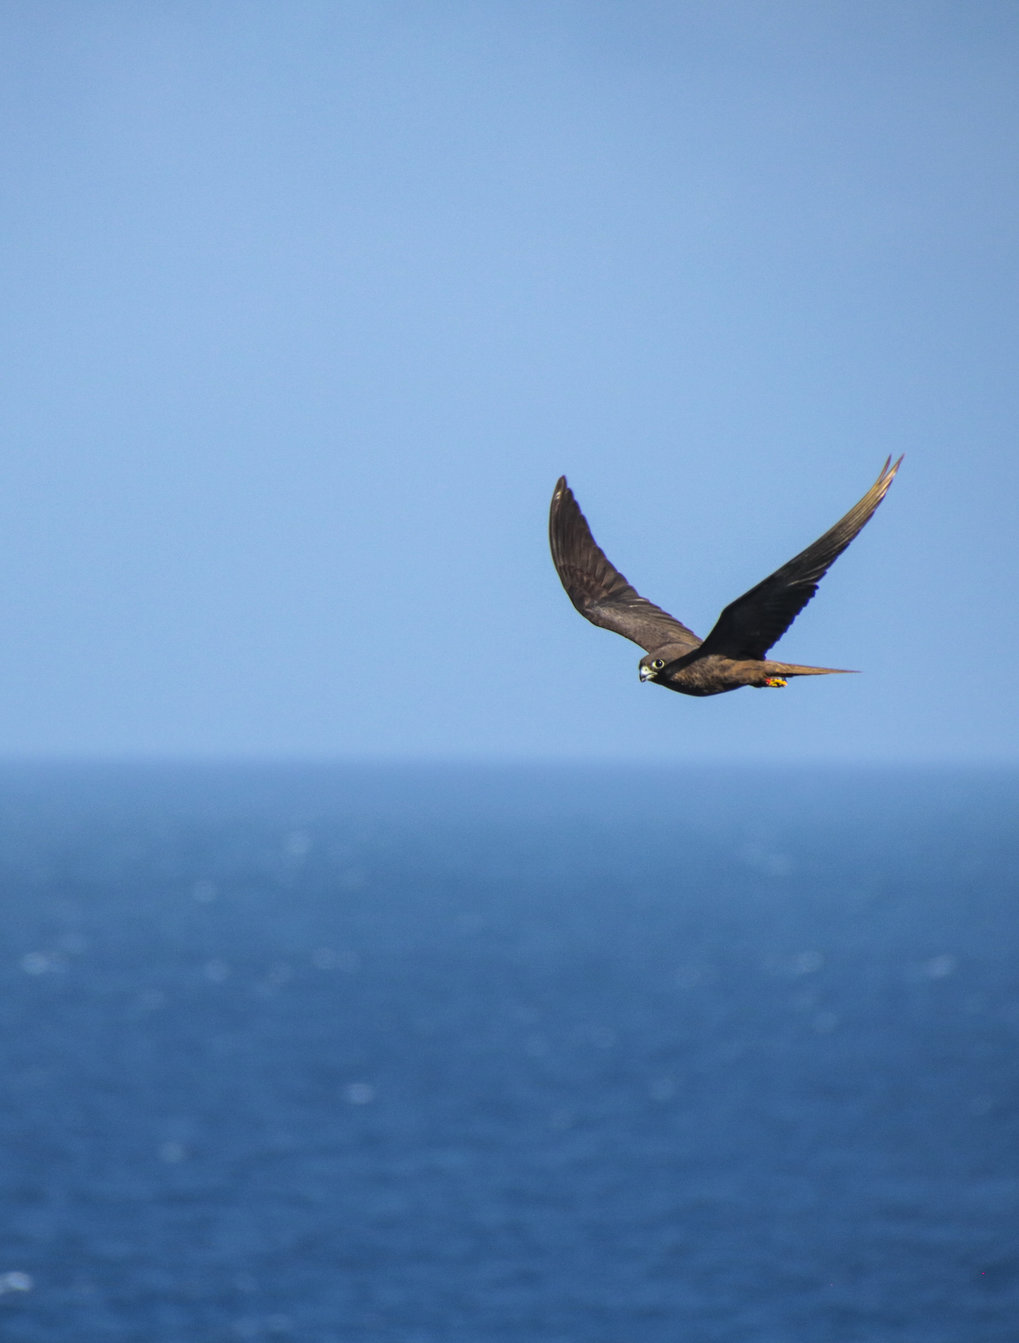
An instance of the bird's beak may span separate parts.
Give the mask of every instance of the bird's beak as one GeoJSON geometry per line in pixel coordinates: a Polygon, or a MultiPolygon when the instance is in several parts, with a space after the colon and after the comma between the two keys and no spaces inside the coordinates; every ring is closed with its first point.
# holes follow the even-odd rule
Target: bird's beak
{"type": "Polygon", "coordinates": [[[646,666],[642,666],[639,671],[639,678],[642,683],[655,679],[656,673],[650,668],[646,666]]]}

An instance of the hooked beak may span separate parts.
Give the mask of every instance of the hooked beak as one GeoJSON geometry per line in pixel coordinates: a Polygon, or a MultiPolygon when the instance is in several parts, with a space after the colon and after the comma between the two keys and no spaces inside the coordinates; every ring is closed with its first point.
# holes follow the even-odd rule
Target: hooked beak
{"type": "Polygon", "coordinates": [[[654,680],[657,674],[648,666],[641,666],[639,670],[639,678],[642,684],[643,683],[649,680],[654,680]]]}

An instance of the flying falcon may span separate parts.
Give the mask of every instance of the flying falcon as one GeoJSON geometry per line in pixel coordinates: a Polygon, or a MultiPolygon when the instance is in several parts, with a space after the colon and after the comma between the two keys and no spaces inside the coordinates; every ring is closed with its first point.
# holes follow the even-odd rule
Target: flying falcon
{"type": "Polygon", "coordinates": [[[787,677],[841,673],[846,670],[773,662],[765,656],[816,592],[820,579],[872,516],[884,497],[902,461],[901,456],[893,465],[889,456],[874,485],[846,515],[814,543],[725,608],[704,641],[662,609],[639,595],[599,548],[564,476],[559,479],[550,505],[549,531],[552,557],[563,586],[576,608],[591,622],[626,637],[645,650],[638,667],[641,682],[652,681],[678,693],[703,697],[745,687],[784,687],[787,677]]]}

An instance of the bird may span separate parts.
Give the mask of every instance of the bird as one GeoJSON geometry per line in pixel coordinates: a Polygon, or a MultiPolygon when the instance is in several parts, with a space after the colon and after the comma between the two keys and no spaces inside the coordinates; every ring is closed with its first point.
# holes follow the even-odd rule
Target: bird
{"type": "Polygon", "coordinates": [[[677,619],[639,594],[599,547],[564,475],[558,479],[550,506],[549,535],[552,558],[563,587],[576,609],[592,623],[624,636],[645,651],[638,664],[639,679],[682,694],[701,697],[727,692],[744,686],[780,688],[792,677],[850,673],[848,669],[791,664],[769,660],[766,655],[814,595],[822,577],[870,519],[888,491],[902,461],[902,456],[893,464],[889,456],[874,484],[853,508],[814,543],[724,608],[707,637],[702,640],[677,619]]]}

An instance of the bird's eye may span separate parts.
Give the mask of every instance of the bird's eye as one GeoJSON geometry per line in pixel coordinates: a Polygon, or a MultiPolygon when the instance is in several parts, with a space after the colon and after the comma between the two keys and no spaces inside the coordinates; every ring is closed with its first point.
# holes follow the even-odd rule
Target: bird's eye
{"type": "Polygon", "coordinates": [[[662,669],[665,664],[663,659],[658,658],[653,661],[651,665],[653,670],[658,671],[662,669]]]}

